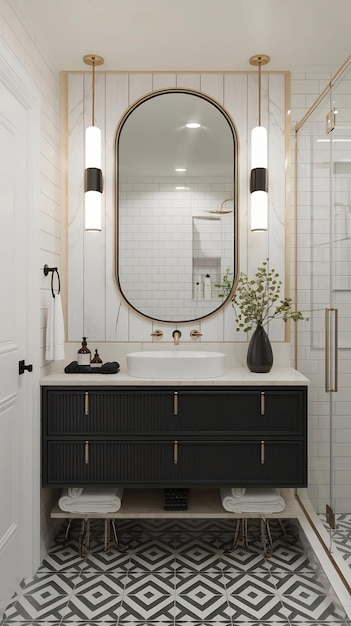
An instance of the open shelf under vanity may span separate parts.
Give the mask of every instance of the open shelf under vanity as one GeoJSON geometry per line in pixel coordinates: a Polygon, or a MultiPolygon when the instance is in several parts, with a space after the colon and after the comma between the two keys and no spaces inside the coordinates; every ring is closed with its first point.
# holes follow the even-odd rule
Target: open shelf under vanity
{"type": "Polygon", "coordinates": [[[295,500],[295,490],[287,488],[279,490],[285,502],[285,507],[283,511],[275,513],[235,513],[226,511],[222,506],[219,489],[190,489],[187,510],[174,510],[170,511],[164,510],[163,489],[139,489],[127,488],[123,494],[121,507],[118,512],[108,513],[74,513],[62,511],[56,503],[51,513],[51,518],[62,519],[111,519],[130,518],[151,519],[155,518],[166,519],[180,518],[185,519],[212,519],[266,518],[271,519],[275,518],[286,519],[296,517],[298,506],[295,500]]]}

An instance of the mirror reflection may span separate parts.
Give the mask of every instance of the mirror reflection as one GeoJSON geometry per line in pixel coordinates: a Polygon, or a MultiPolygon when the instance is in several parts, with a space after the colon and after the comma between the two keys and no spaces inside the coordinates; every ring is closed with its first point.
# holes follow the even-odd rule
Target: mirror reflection
{"type": "Polygon", "coordinates": [[[236,277],[237,184],[236,179],[237,140],[235,127],[229,115],[215,102],[201,94],[183,90],[168,90],[154,93],[139,101],[127,111],[117,130],[116,139],[117,257],[117,281],[124,299],[136,311],[154,320],[177,323],[202,319],[222,307],[224,303],[219,296],[220,290],[217,286],[227,269],[236,277]]]}

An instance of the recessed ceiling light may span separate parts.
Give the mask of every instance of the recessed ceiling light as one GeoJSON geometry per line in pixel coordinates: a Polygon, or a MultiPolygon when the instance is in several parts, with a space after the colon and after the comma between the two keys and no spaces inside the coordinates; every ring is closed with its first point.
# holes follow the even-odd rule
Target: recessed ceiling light
{"type": "Polygon", "coordinates": [[[182,186],[178,186],[174,189],[179,190],[187,190],[188,188],[189,187],[182,186]]]}
{"type": "Polygon", "coordinates": [[[185,172],[186,170],[186,168],[175,168],[175,171],[178,172],[185,172]]]}
{"type": "Polygon", "coordinates": [[[200,123],[194,122],[190,122],[186,124],[186,127],[189,128],[199,128],[201,126],[200,123]]]}

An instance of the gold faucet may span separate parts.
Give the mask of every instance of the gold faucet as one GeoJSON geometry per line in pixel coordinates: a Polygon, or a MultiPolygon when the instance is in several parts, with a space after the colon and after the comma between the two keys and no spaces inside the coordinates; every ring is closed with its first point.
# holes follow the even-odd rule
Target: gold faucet
{"type": "Polygon", "coordinates": [[[179,330],[174,330],[172,334],[172,336],[174,339],[174,345],[179,345],[179,343],[181,335],[181,331],[179,330]]]}

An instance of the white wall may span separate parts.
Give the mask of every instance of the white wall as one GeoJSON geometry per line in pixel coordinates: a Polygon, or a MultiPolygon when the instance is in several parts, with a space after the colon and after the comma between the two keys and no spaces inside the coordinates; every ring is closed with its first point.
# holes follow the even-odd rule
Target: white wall
{"type": "MultiPolygon", "coordinates": [[[[102,129],[104,190],[103,196],[104,210],[102,233],[84,232],[83,215],[84,127],[91,119],[91,73],[67,74],[68,107],[68,340],[78,342],[83,334],[93,341],[151,341],[152,323],[137,315],[127,307],[117,290],[115,276],[115,193],[114,186],[115,160],[114,139],[119,120],[130,105],[147,94],[162,89],[179,87],[203,92],[223,106],[231,116],[238,131],[239,143],[238,161],[239,165],[239,236],[240,270],[251,273],[269,256],[271,265],[279,271],[281,278],[285,279],[285,240],[286,148],[285,117],[289,102],[285,73],[262,73],[262,124],[268,127],[270,188],[269,192],[270,214],[268,233],[251,233],[248,221],[249,189],[249,140],[251,128],[257,124],[257,73],[172,73],[166,74],[138,73],[129,74],[96,72],[95,91],[95,123],[102,129]]],[[[236,333],[234,312],[229,305],[224,311],[201,323],[202,341],[247,341],[247,335],[236,333]]],[[[270,339],[284,341],[285,326],[281,321],[270,325],[270,339]]],[[[164,329],[164,341],[171,340],[172,327],[164,329]]]]}

